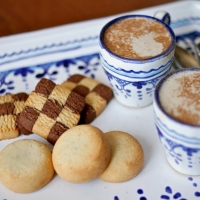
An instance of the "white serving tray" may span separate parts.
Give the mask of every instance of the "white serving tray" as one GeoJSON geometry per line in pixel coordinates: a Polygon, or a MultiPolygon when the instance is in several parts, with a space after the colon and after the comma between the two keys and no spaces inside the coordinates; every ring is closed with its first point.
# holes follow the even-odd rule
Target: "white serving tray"
{"type": "MultiPolygon", "coordinates": [[[[28,93],[33,90],[40,78],[45,77],[54,81],[59,84],[74,73],[80,73],[94,78],[108,85],[110,85],[104,73],[100,64],[98,50],[98,38],[101,27],[107,22],[117,16],[128,14],[144,14],[153,16],[156,11],[164,10],[170,13],[172,22],[171,25],[177,37],[177,42],[191,52],[194,52],[194,45],[200,41],[200,1],[178,1],[176,2],[113,16],[51,28],[43,30],[0,38],[0,95],[7,93],[15,93],[23,91],[28,93]]],[[[113,130],[119,130],[127,132],[136,137],[143,147],[145,154],[145,161],[143,169],[134,179],[123,183],[109,183],[96,179],[87,183],[79,184],[74,184],[64,181],[56,174],[51,182],[41,189],[35,192],[27,194],[17,194],[10,191],[0,183],[0,200],[63,200],[67,199],[74,200],[153,200],[166,199],[191,200],[200,199],[200,176],[191,177],[181,174],[172,169],[167,162],[154,124],[153,115],[153,109],[152,105],[144,108],[132,109],[123,106],[113,99],[99,117],[92,122],[92,125],[96,126],[105,132],[113,130]]],[[[0,141],[0,150],[13,141],[25,138],[32,138],[47,144],[50,149],[53,148],[48,142],[33,133],[31,136],[20,136],[15,139],[0,141]]]]}

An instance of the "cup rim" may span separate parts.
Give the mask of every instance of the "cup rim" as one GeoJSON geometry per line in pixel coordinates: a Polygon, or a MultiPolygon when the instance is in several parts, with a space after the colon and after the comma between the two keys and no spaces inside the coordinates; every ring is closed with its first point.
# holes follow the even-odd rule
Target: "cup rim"
{"type": "Polygon", "coordinates": [[[167,118],[176,123],[182,125],[195,128],[200,128],[200,125],[186,124],[188,123],[181,122],[172,117],[165,111],[161,105],[159,98],[159,93],[160,89],[165,81],[169,78],[175,74],[180,73],[187,71],[196,71],[200,72],[200,69],[196,68],[186,68],[182,69],[179,69],[175,71],[170,72],[169,74],[160,79],[155,88],[154,95],[154,104],[156,104],[160,111],[165,114],[166,117],[167,115],[167,118]]]}
{"type": "Polygon", "coordinates": [[[146,15],[141,15],[137,14],[135,15],[124,15],[116,18],[110,21],[106,24],[103,27],[100,32],[99,39],[100,46],[104,48],[112,57],[122,60],[123,62],[136,63],[141,63],[152,62],[156,60],[165,55],[168,55],[174,48],[176,44],[176,39],[175,34],[170,26],[169,26],[164,22],[161,20],[157,19],[157,18],[146,15]],[[153,20],[163,25],[169,32],[171,36],[171,43],[167,49],[163,52],[162,53],[157,55],[150,58],[142,59],[137,59],[125,58],[118,55],[117,55],[111,51],[104,45],[103,38],[104,34],[108,27],[117,22],[129,18],[145,18],[153,20]]]}

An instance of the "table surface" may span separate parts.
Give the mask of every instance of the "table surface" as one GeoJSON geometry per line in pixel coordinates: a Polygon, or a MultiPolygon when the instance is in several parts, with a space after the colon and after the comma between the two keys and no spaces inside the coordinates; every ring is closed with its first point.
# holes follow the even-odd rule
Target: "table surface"
{"type": "Polygon", "coordinates": [[[163,4],[175,1],[175,0],[137,0],[139,1],[131,0],[103,0],[99,1],[91,0],[51,0],[15,0],[17,1],[9,0],[5,0],[0,2],[0,36],[4,36],[26,32],[47,28],[66,24],[76,22],[108,16],[121,13],[126,12],[132,11],[157,5],[163,4]]]}

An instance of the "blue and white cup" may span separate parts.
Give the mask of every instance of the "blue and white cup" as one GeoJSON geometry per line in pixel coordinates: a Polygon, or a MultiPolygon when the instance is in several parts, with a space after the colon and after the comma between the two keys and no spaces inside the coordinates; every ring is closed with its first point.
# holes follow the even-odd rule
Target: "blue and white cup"
{"type": "MultiPolygon", "coordinates": [[[[177,171],[184,174],[189,175],[200,175],[200,125],[183,122],[178,120],[173,117],[164,109],[161,98],[168,99],[168,98],[161,96],[166,93],[160,92],[162,88],[168,80],[172,77],[177,75],[181,75],[182,72],[186,74],[196,72],[200,74],[200,69],[194,68],[186,68],[184,69],[180,69],[172,72],[160,80],[156,86],[154,96],[153,105],[154,115],[154,119],[158,134],[166,156],[168,163],[177,171]]],[[[173,93],[177,91],[182,91],[176,84],[171,84],[170,89],[173,93]]],[[[188,115],[184,113],[184,120],[187,120],[188,115]]],[[[166,102],[168,105],[171,104],[170,102],[166,102]]],[[[181,105],[181,108],[184,108],[184,105],[181,105]]],[[[175,102],[172,104],[176,106],[175,102]]],[[[190,87],[194,90],[193,86],[190,87]]],[[[175,95],[179,97],[179,94],[175,95]]],[[[198,89],[197,93],[200,91],[198,89]]]]}
{"type": "Polygon", "coordinates": [[[100,33],[99,45],[100,47],[100,58],[102,66],[109,80],[113,90],[115,98],[122,104],[129,107],[143,107],[148,105],[152,103],[153,99],[153,93],[156,85],[159,80],[164,76],[168,74],[173,63],[174,52],[176,43],[175,35],[172,29],[164,22],[170,23],[170,17],[168,13],[163,12],[163,16],[160,12],[155,15],[162,19],[161,20],[154,17],[143,15],[132,15],[122,16],[112,20],[105,25],[102,29],[100,33]],[[146,59],[142,60],[138,59],[130,59],[121,57],[117,55],[112,52],[105,46],[104,41],[104,36],[105,32],[110,26],[119,21],[124,19],[133,18],[137,17],[144,18],[144,19],[153,20],[163,25],[168,31],[171,37],[171,43],[167,49],[162,53],[156,56],[146,59]]]}

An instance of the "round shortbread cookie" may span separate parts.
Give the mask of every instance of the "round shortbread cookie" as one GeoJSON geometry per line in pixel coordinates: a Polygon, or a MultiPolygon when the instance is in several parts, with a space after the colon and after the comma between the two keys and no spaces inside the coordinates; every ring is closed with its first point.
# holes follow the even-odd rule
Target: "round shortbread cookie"
{"type": "Polygon", "coordinates": [[[105,133],[105,134],[109,142],[111,149],[111,157],[110,162],[105,170],[99,177],[102,180],[109,182],[123,182],[131,179],[137,175],[141,170],[143,166],[144,160],[144,153],[142,147],[138,141],[131,135],[125,132],[119,131],[113,131],[105,133]]]}
{"type": "Polygon", "coordinates": [[[13,191],[17,193],[27,193],[35,191],[41,188],[45,185],[52,179],[54,172],[52,161],[52,154],[46,145],[43,144],[34,140],[28,139],[22,139],[24,140],[19,140],[12,143],[6,146],[0,153],[0,180],[4,186],[13,191]]]}
{"type": "Polygon", "coordinates": [[[110,147],[106,138],[104,134],[101,130],[96,127],[89,125],[80,125],[72,128],[63,133],[57,141],[53,149],[53,163],[55,170],[60,177],[65,180],[74,183],[80,183],[87,182],[95,178],[103,172],[107,166],[110,159],[110,147]]]}

